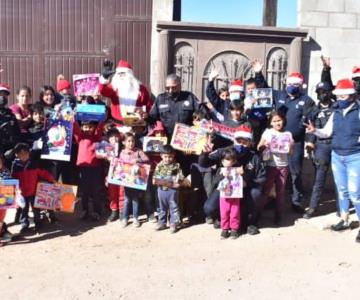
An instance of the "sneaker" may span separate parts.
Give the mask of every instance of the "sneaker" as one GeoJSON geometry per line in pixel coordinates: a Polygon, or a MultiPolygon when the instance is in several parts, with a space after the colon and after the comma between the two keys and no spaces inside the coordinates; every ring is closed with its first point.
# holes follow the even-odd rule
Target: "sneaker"
{"type": "Polygon", "coordinates": [[[112,211],[111,214],[108,219],[108,222],[112,222],[117,220],[118,218],[119,220],[119,211],[112,211]]]}
{"type": "Polygon", "coordinates": [[[350,228],[350,225],[346,222],[343,220],[342,220],[336,224],[331,226],[331,230],[336,231],[342,231],[350,228]]]}
{"type": "Polygon", "coordinates": [[[213,218],[209,217],[206,217],[206,218],[205,220],[206,224],[212,225],[210,224],[214,224],[214,222],[213,218]]]}
{"type": "Polygon", "coordinates": [[[141,225],[138,219],[134,219],[133,224],[133,225],[135,228],[139,228],[141,225]]]}
{"type": "Polygon", "coordinates": [[[356,237],[355,241],[359,243],[360,243],[360,229],[356,237]]]}
{"type": "Polygon", "coordinates": [[[29,231],[29,225],[24,225],[22,226],[21,227],[20,232],[21,234],[25,233],[29,231]]]}
{"type": "Polygon", "coordinates": [[[157,223],[157,220],[154,214],[151,214],[148,218],[148,222],[153,223],[157,223]]]}
{"type": "Polygon", "coordinates": [[[124,218],[124,219],[121,220],[122,227],[124,228],[128,226],[128,220],[124,218]]]}
{"type": "Polygon", "coordinates": [[[230,235],[229,230],[222,230],[220,235],[221,237],[221,239],[227,239],[230,235]]]}
{"type": "Polygon", "coordinates": [[[230,234],[230,238],[233,239],[237,239],[239,236],[239,234],[237,230],[231,230],[230,234]]]}
{"type": "Polygon", "coordinates": [[[100,215],[98,213],[94,212],[92,213],[91,213],[90,217],[92,221],[96,221],[96,222],[100,220],[100,215]]]}
{"type": "Polygon", "coordinates": [[[304,219],[309,219],[313,217],[315,213],[315,209],[313,208],[308,208],[310,209],[306,210],[305,214],[303,216],[304,219]]]}
{"type": "Polygon", "coordinates": [[[219,220],[216,219],[215,221],[214,219],[213,226],[215,229],[219,229],[220,228],[220,224],[219,220]]]}
{"type": "Polygon", "coordinates": [[[304,214],[305,212],[304,208],[299,204],[296,204],[292,203],[292,208],[294,212],[300,214],[304,214]]]}
{"type": "Polygon", "coordinates": [[[6,231],[7,232],[4,232],[0,238],[0,241],[3,243],[8,243],[12,241],[13,236],[10,232],[6,231]]]}
{"type": "Polygon", "coordinates": [[[177,226],[174,224],[170,224],[170,233],[173,234],[177,232],[178,230],[177,226]]]}
{"type": "Polygon", "coordinates": [[[250,235],[255,235],[260,233],[260,232],[256,226],[254,225],[249,225],[247,228],[247,233],[250,235]]]}
{"type": "Polygon", "coordinates": [[[158,223],[155,229],[158,231],[165,230],[167,228],[165,224],[158,223]]]}

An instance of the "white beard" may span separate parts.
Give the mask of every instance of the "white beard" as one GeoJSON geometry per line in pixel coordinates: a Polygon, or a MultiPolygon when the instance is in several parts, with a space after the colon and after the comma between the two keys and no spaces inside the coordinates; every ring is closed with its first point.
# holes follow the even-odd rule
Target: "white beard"
{"type": "Polygon", "coordinates": [[[134,113],[136,105],[136,102],[139,96],[140,82],[136,79],[132,73],[128,72],[126,75],[121,77],[117,74],[114,75],[111,81],[111,85],[117,94],[119,98],[119,109],[122,116],[124,118],[134,113]]]}
{"type": "Polygon", "coordinates": [[[134,100],[136,101],[139,95],[140,86],[140,82],[130,73],[128,73],[123,77],[118,76],[120,75],[115,74],[112,79],[111,84],[121,101],[121,99],[125,99],[134,100]]]}

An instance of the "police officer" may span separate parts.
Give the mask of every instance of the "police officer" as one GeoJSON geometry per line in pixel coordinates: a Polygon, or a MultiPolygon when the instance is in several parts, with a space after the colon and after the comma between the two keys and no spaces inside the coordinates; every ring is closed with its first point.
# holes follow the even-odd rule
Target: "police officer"
{"type": "MultiPolygon", "coordinates": [[[[320,200],[322,192],[323,192],[326,180],[326,176],[331,165],[331,148],[332,137],[324,138],[319,138],[312,134],[307,134],[305,146],[308,152],[313,153],[313,161],[315,169],[315,178],[310,201],[309,208],[302,217],[308,219],[314,216],[320,200]]],[[[328,82],[319,82],[316,87],[316,91],[319,102],[317,106],[311,114],[310,119],[313,123],[315,127],[320,129],[324,127],[333,111],[333,105],[335,102],[332,94],[333,86],[328,82]]]]}
{"type": "Polygon", "coordinates": [[[13,148],[20,138],[20,130],[15,116],[9,108],[7,108],[8,98],[10,94],[10,87],[5,84],[0,84],[0,153],[6,154],[5,152],[13,148]]]}
{"type": "Polygon", "coordinates": [[[149,114],[151,122],[154,122],[159,120],[163,123],[167,136],[171,137],[176,123],[181,123],[192,126],[192,114],[199,109],[199,101],[193,93],[186,91],[182,91],[181,88],[180,78],[175,74],[169,74],[166,79],[166,92],[158,95],[149,114]]]}
{"type": "Polygon", "coordinates": [[[305,212],[301,204],[303,195],[302,182],[302,166],[304,154],[304,149],[305,131],[304,122],[308,120],[309,115],[312,111],[315,103],[312,99],[303,92],[303,88],[304,78],[302,74],[298,73],[291,73],[287,78],[285,91],[274,91],[274,96],[275,108],[286,116],[286,122],[285,131],[289,131],[292,133],[294,141],[294,149],[293,153],[289,158],[289,165],[292,187],[292,207],[295,212],[303,214],[305,212]]]}

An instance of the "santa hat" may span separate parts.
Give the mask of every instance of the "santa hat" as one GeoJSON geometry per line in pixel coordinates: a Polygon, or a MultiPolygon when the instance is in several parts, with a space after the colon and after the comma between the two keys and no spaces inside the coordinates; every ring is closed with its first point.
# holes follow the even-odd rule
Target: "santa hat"
{"type": "Polygon", "coordinates": [[[245,125],[240,125],[242,126],[238,127],[234,134],[234,139],[238,138],[242,138],[251,140],[253,136],[251,128],[245,125]]]}
{"type": "Polygon", "coordinates": [[[156,121],[156,123],[154,127],[149,131],[148,136],[152,136],[154,135],[156,131],[160,131],[165,132],[165,130],[162,122],[160,121],[156,121]]]}
{"type": "Polygon", "coordinates": [[[352,78],[360,77],[360,67],[356,66],[354,66],[352,70],[352,78]]]}
{"type": "Polygon", "coordinates": [[[233,80],[231,83],[229,90],[230,94],[232,92],[243,92],[244,90],[243,81],[241,80],[233,80]]]}
{"type": "Polygon", "coordinates": [[[132,72],[132,67],[128,62],[124,60],[120,60],[118,63],[117,67],[116,68],[116,72],[119,73],[127,73],[131,72],[132,74],[133,70],[132,72]]]}
{"type": "Polygon", "coordinates": [[[59,92],[65,89],[70,89],[71,87],[71,86],[70,82],[64,79],[61,79],[57,81],[57,91],[59,92]]]}
{"type": "Polygon", "coordinates": [[[334,95],[346,95],[353,94],[356,92],[355,90],[353,81],[349,79],[342,79],[338,81],[334,91],[333,92],[334,95]]]}
{"type": "Polygon", "coordinates": [[[0,83],[0,91],[3,91],[6,92],[9,96],[10,92],[10,86],[8,84],[0,83]]]}
{"type": "Polygon", "coordinates": [[[293,73],[292,73],[288,76],[286,80],[286,84],[297,84],[302,85],[304,82],[304,77],[301,73],[295,72],[293,73]]]}

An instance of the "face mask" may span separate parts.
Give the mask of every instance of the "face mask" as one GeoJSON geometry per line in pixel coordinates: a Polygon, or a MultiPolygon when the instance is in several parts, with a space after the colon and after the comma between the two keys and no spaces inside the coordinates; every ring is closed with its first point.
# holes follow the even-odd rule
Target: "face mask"
{"type": "Polygon", "coordinates": [[[327,103],[331,102],[331,95],[327,93],[319,93],[317,97],[320,102],[323,103],[327,103]]]}
{"type": "Polygon", "coordinates": [[[345,109],[350,106],[353,102],[351,98],[348,98],[344,100],[339,100],[337,101],[338,105],[339,108],[341,109],[345,109]]]}
{"type": "Polygon", "coordinates": [[[236,100],[240,100],[240,93],[230,93],[230,100],[232,101],[236,100]]]}
{"type": "Polygon", "coordinates": [[[248,149],[247,147],[241,144],[234,144],[235,151],[240,154],[246,153],[248,149]]]}
{"type": "Polygon", "coordinates": [[[0,96],[0,108],[3,108],[7,105],[8,101],[6,97],[4,96],[0,96]]]}
{"type": "Polygon", "coordinates": [[[286,92],[291,95],[294,96],[298,95],[300,92],[300,88],[301,87],[290,85],[286,87],[286,92]]]}

